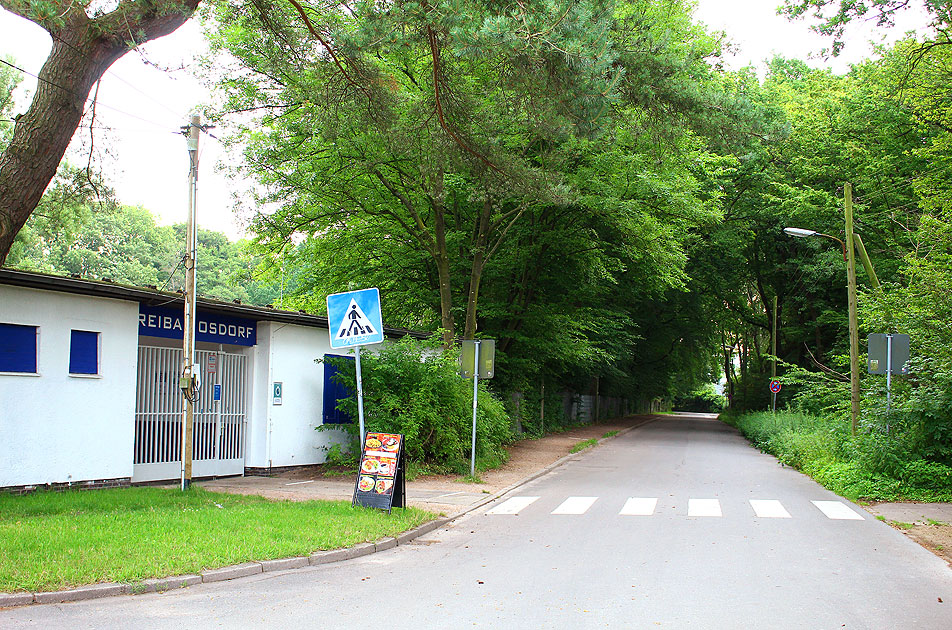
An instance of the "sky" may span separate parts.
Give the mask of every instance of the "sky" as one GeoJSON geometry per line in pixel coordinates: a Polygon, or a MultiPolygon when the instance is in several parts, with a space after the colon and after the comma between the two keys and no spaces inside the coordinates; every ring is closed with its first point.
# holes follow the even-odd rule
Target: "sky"
{"type": "MultiPolygon", "coordinates": [[[[105,74],[98,92],[97,125],[94,148],[109,150],[99,163],[122,204],[145,206],[157,216],[160,224],[184,223],[187,215],[188,191],[187,185],[188,161],[185,139],[179,132],[199,106],[210,101],[210,94],[189,71],[196,66],[196,56],[205,50],[200,24],[194,18],[172,33],[125,55],[105,74]]],[[[728,62],[729,67],[738,68],[751,64],[763,69],[765,60],[776,54],[807,60],[813,67],[830,67],[839,74],[872,53],[868,40],[894,39],[924,23],[922,14],[906,14],[888,31],[869,25],[850,28],[850,40],[843,54],[835,59],[810,58],[832,43],[811,32],[804,21],[790,22],[775,13],[780,0],[699,0],[695,18],[713,30],[725,32],[738,51],[728,62]]],[[[232,192],[235,187],[217,168],[225,156],[219,141],[204,134],[201,140],[197,203],[198,222],[201,227],[221,231],[234,241],[244,235],[243,221],[235,215],[232,192]]],[[[50,37],[43,29],[0,8],[0,57],[12,57],[18,66],[32,75],[37,75],[50,49],[50,37]]],[[[89,128],[79,131],[66,158],[77,165],[87,163],[89,128]]],[[[20,88],[17,112],[28,107],[27,95],[35,89],[36,79],[24,75],[20,88]]]]}

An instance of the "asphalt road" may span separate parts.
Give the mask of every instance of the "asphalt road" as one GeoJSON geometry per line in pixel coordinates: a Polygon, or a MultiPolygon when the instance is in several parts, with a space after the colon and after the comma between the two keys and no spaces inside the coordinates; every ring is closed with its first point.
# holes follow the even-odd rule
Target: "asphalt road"
{"type": "Polygon", "coordinates": [[[193,587],[160,595],[127,596],[60,605],[30,606],[0,612],[0,628],[274,628],[285,630],[296,628],[613,628],[952,629],[952,571],[941,560],[860,509],[749,446],[736,432],[711,418],[670,417],[649,424],[578,456],[553,472],[411,544],[352,561],[193,587]]]}

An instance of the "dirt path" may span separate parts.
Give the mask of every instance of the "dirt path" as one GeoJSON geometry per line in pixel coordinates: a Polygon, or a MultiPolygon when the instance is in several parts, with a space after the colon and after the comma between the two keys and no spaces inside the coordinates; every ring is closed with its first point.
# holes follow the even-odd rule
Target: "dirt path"
{"type": "Polygon", "coordinates": [[[645,415],[633,415],[589,425],[580,426],[564,432],[550,435],[537,439],[527,439],[519,441],[508,447],[509,458],[505,465],[479,474],[481,483],[466,482],[462,477],[451,475],[428,475],[417,477],[413,483],[424,483],[429,488],[444,489],[448,492],[460,491],[467,492],[481,491],[490,494],[494,494],[548,466],[571,452],[572,448],[581,442],[592,439],[598,440],[609,435],[647,422],[655,416],[645,415]]]}

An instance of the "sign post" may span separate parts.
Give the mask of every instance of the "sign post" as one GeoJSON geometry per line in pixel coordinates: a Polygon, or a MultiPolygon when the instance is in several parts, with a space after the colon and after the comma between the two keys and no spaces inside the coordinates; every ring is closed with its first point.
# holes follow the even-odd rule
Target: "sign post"
{"type": "Polygon", "coordinates": [[[492,378],[494,371],[495,340],[489,339],[481,340],[466,340],[462,342],[460,359],[461,375],[465,378],[472,377],[474,382],[473,393],[473,414],[471,452],[471,476],[475,476],[476,429],[478,390],[478,380],[492,378]]]}
{"type": "Polygon", "coordinates": [[[868,339],[868,373],[873,374],[885,374],[887,378],[887,416],[891,410],[891,375],[896,374],[908,374],[908,368],[906,364],[910,357],[910,336],[906,334],[869,334],[868,339]]]}
{"type": "Polygon", "coordinates": [[[356,379],[358,399],[359,434],[361,445],[364,439],[364,417],[360,346],[381,343],[384,339],[379,291],[377,287],[361,290],[329,295],[327,301],[330,344],[332,349],[356,347],[356,379]]]}

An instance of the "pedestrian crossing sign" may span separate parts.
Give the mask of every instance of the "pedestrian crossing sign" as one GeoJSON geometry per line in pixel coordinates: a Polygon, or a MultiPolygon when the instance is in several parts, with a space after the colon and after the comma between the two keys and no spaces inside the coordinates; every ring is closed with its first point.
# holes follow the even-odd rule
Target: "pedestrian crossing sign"
{"type": "Polygon", "coordinates": [[[336,294],[327,297],[328,317],[331,348],[342,348],[381,343],[384,339],[379,291],[376,287],[362,290],[336,294]]]}

